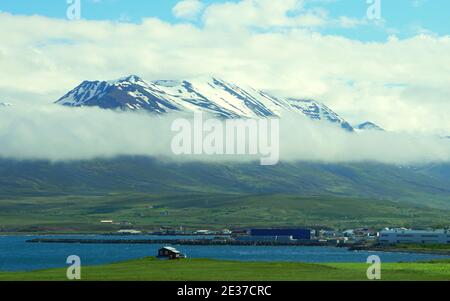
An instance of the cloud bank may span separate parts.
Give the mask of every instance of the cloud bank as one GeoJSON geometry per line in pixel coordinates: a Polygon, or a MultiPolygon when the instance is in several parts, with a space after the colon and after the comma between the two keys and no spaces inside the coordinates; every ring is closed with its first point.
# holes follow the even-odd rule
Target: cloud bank
{"type": "MultiPolygon", "coordinates": [[[[196,160],[217,162],[226,161],[240,161],[259,160],[258,156],[214,156],[203,155],[181,156],[172,154],[171,143],[175,133],[170,130],[173,120],[180,117],[176,115],[157,117],[147,113],[131,112],[117,112],[92,108],[69,108],[53,105],[52,106],[24,107],[8,107],[0,108],[0,157],[19,159],[42,159],[54,161],[67,160],[85,160],[95,158],[108,158],[120,155],[142,155],[171,160],[189,161],[196,160]]],[[[361,133],[349,133],[334,125],[311,120],[300,115],[285,115],[280,122],[280,161],[357,162],[370,161],[394,164],[414,164],[436,162],[450,162],[450,140],[429,136],[370,131],[361,133]]]]}
{"type": "MultiPolygon", "coordinates": [[[[0,13],[0,71],[0,101],[15,103],[51,103],[85,79],[114,79],[130,74],[138,74],[147,80],[162,79],[181,79],[206,76],[217,76],[233,82],[243,83],[285,96],[313,98],[328,105],[349,121],[355,123],[368,119],[390,130],[449,135],[450,87],[450,37],[424,34],[401,40],[393,36],[384,42],[362,42],[341,37],[321,34],[315,31],[316,27],[331,26],[353,27],[365,20],[330,19],[325,11],[318,9],[305,9],[303,1],[243,0],[205,6],[199,24],[185,23],[170,24],[154,18],[145,19],[139,24],[102,21],[69,21],[36,16],[22,16],[0,13]]],[[[183,15],[197,11],[184,5],[182,1],[174,11],[183,15]]]]}

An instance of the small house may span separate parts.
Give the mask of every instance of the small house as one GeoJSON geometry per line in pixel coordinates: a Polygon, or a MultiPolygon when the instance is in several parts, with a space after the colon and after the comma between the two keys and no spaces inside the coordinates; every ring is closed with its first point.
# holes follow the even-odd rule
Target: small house
{"type": "Polygon", "coordinates": [[[172,247],[171,247],[166,246],[158,250],[158,258],[177,259],[186,258],[186,256],[176,249],[172,247]]]}

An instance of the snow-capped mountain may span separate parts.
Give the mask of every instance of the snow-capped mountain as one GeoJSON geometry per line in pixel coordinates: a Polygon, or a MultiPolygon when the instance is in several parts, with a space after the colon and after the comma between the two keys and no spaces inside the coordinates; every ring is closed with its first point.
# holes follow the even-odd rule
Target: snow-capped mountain
{"type": "Polygon", "coordinates": [[[10,103],[0,102],[0,107],[8,107],[12,105],[10,103]]]}
{"type": "Polygon", "coordinates": [[[360,130],[372,130],[381,131],[385,131],[385,130],[376,124],[368,121],[365,122],[360,124],[356,126],[355,125],[355,129],[360,130]]]}
{"type": "Polygon", "coordinates": [[[276,97],[265,92],[248,87],[244,88],[217,78],[210,78],[206,80],[192,80],[188,81],[162,80],[147,82],[137,76],[133,75],[113,81],[85,81],[69,92],[56,102],[61,105],[78,107],[83,106],[95,106],[107,109],[134,110],[145,110],[155,113],[162,114],[174,111],[184,111],[191,112],[201,111],[211,113],[226,118],[280,117],[284,111],[299,113],[316,120],[323,120],[334,123],[349,131],[353,131],[353,127],[346,121],[326,106],[316,101],[300,99],[276,97]]]}

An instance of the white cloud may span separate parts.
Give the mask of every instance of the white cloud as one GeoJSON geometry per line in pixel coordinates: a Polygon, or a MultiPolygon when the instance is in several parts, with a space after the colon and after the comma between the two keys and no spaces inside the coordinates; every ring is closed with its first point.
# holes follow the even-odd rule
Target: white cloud
{"type": "Polygon", "coordinates": [[[175,5],[172,10],[173,13],[176,18],[191,20],[195,19],[199,14],[203,8],[203,5],[201,1],[197,0],[182,0],[175,5]]]}
{"type": "Polygon", "coordinates": [[[303,6],[303,0],[285,0],[281,1],[277,0],[244,0],[237,2],[229,2],[213,4],[206,8],[203,18],[206,26],[212,27],[216,26],[222,28],[226,27],[231,28],[240,28],[248,26],[253,26],[261,28],[268,28],[274,26],[282,27],[295,25],[295,18],[288,17],[287,12],[298,12],[303,6]]]}
{"type": "Polygon", "coordinates": [[[338,20],[338,24],[340,27],[347,28],[353,28],[361,25],[365,25],[367,24],[367,20],[363,19],[349,18],[351,17],[344,16],[340,16],[338,20]]]}
{"type": "MultiPolygon", "coordinates": [[[[48,105],[35,107],[20,106],[0,108],[0,157],[22,159],[46,159],[54,161],[89,159],[99,157],[112,157],[118,155],[146,155],[177,160],[212,160],[216,162],[222,160],[259,160],[259,156],[177,156],[173,155],[170,145],[175,133],[171,131],[172,120],[181,116],[152,117],[147,113],[125,112],[117,112],[93,108],[70,108],[59,106],[48,105]]],[[[438,162],[450,162],[450,140],[420,135],[410,135],[382,132],[349,133],[334,125],[310,120],[306,117],[285,114],[280,123],[280,161],[307,160],[329,162],[354,162],[371,161],[400,164],[438,162]]]]}
{"type": "Polygon", "coordinates": [[[170,134],[162,129],[170,129],[169,119],[160,119],[152,118],[147,114],[118,113],[94,108],[78,109],[56,106],[22,107],[9,107],[0,110],[0,157],[23,159],[44,159],[55,160],[88,159],[96,157],[111,157],[121,154],[137,155],[142,154],[158,156],[167,153],[170,134]]]}
{"type": "Polygon", "coordinates": [[[230,2],[211,5],[206,8],[203,18],[207,27],[225,27],[235,29],[241,29],[249,26],[266,30],[276,28],[308,28],[331,27],[343,27],[348,28],[363,25],[367,25],[367,20],[363,19],[357,19],[344,16],[334,19],[330,17],[328,11],[321,7],[305,8],[305,0],[244,0],[237,2],[230,2]]]}
{"type": "MultiPolygon", "coordinates": [[[[324,12],[303,11],[302,1],[245,0],[238,3],[213,4],[207,7],[203,15],[204,26],[199,27],[189,24],[169,24],[156,19],[146,19],[140,24],[123,24],[111,22],[82,20],[73,22],[36,16],[15,16],[5,13],[0,14],[0,35],[3,41],[0,45],[0,100],[12,103],[51,103],[85,79],[113,79],[129,74],[137,74],[148,80],[173,78],[178,79],[216,75],[233,82],[242,82],[286,96],[314,98],[326,104],[352,122],[371,120],[390,130],[449,134],[450,126],[448,94],[450,96],[450,37],[424,34],[401,40],[392,38],[385,42],[362,42],[336,36],[323,35],[305,27],[305,15],[312,13],[328,25],[330,21],[324,12]]],[[[341,20],[343,24],[352,25],[350,20],[341,20]]]]}

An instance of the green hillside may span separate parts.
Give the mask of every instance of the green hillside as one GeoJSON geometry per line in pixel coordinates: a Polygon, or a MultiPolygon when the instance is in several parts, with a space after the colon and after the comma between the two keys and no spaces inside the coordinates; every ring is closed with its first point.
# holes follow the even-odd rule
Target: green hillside
{"type": "Polygon", "coordinates": [[[281,163],[275,166],[261,166],[257,163],[225,164],[192,162],[188,163],[176,163],[141,157],[120,157],[122,158],[56,163],[41,161],[22,161],[0,160],[0,230],[13,232],[22,231],[60,231],[73,232],[110,231],[124,226],[103,226],[98,223],[102,219],[131,222],[133,227],[145,229],[162,226],[204,228],[267,226],[311,226],[339,228],[358,226],[384,227],[389,226],[440,227],[449,225],[450,199],[450,165],[420,166],[413,167],[363,163],[355,164],[281,163]]]}
{"type": "Polygon", "coordinates": [[[52,163],[44,161],[20,161],[0,160],[0,199],[29,196],[74,195],[96,195],[114,192],[141,192],[157,194],[170,193],[201,193],[288,194],[307,196],[326,196],[403,201],[424,206],[450,209],[450,165],[424,166],[409,167],[368,163],[339,164],[299,163],[281,163],[275,166],[261,166],[256,163],[227,164],[190,162],[186,163],[165,162],[150,158],[138,157],[123,157],[107,160],[74,161],[61,163],[52,163]]]}

